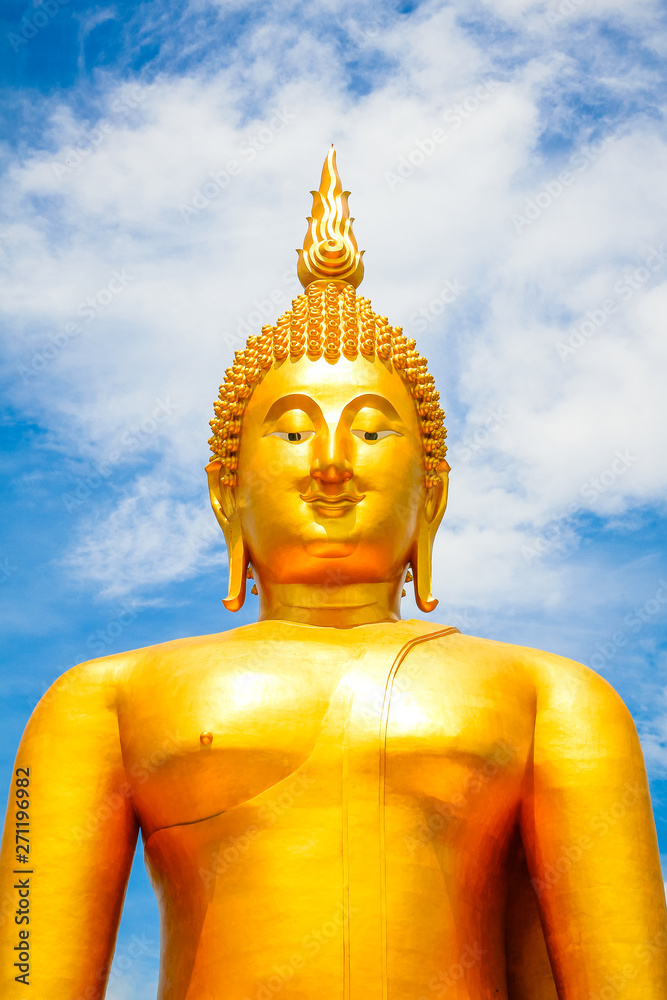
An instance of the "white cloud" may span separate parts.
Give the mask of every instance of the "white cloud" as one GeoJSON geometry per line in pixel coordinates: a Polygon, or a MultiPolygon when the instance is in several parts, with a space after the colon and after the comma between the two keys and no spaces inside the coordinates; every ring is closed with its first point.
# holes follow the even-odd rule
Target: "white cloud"
{"type": "Polygon", "coordinates": [[[103,597],[115,597],[133,590],[140,590],[191,577],[203,569],[215,566],[225,567],[221,532],[210,513],[201,502],[185,502],[174,495],[173,484],[163,480],[142,478],[132,493],[124,497],[109,515],[95,515],[84,523],[81,542],[69,557],[69,567],[79,578],[91,580],[100,586],[103,597]]]}
{"type": "MultiPolygon", "coordinates": [[[[642,727],[641,732],[644,753],[649,769],[654,773],[658,773],[662,778],[667,777],[667,711],[664,711],[642,727]]],[[[663,702],[667,695],[667,688],[663,694],[663,702]]]]}
{"type": "MultiPolygon", "coordinates": [[[[95,127],[62,103],[54,105],[46,143],[9,168],[4,196],[12,258],[2,288],[8,318],[10,367],[22,366],[12,394],[20,409],[49,421],[53,443],[95,465],[120,449],[119,468],[141,454],[152,462],[161,497],[142,499],[139,479],[110,510],[83,510],[82,541],[69,560],[70,568],[111,594],[189,576],[208,558],[197,539],[205,519],[217,530],[205,506],[203,467],[212,402],[234,346],[235,330],[274,292],[282,294],[278,314],[297,290],[290,275],[326,147],[335,138],[368,268],[364,290],[379,311],[404,324],[451,279],[467,286],[457,305],[427,324],[419,343],[445,388],[445,403],[464,443],[501,407],[510,415],[468,461],[454,461],[451,502],[439,550],[440,584],[481,603],[549,602],[568,585],[566,570],[530,572],[521,549],[573,503],[607,517],[638,503],[663,504],[667,474],[660,434],[667,415],[663,321],[667,264],[626,300],[613,287],[635,271],[662,237],[658,206],[667,197],[667,145],[661,124],[640,116],[597,154],[588,148],[596,128],[582,135],[585,169],[566,154],[540,152],[538,139],[549,122],[544,96],[558,94],[559,75],[570,60],[564,32],[512,71],[495,72],[483,38],[464,33],[450,8],[428,7],[372,33],[372,44],[396,65],[365,97],[345,96],[347,80],[331,38],[317,40],[279,17],[259,23],[229,67],[212,74],[157,79],[145,92],[128,84],[108,93],[103,140],[63,178],[54,169],[95,127]],[[619,307],[569,358],[559,358],[557,347],[611,296],[619,307]],[[448,136],[394,189],[386,179],[440,127],[448,136]],[[602,490],[581,490],[618,464],[617,450],[638,456],[602,490]],[[149,434],[138,433],[165,397],[174,403],[173,413],[149,434]],[[540,214],[519,232],[511,219],[542,193],[540,214]],[[207,186],[233,159],[241,166],[221,193],[207,186]],[[574,180],[548,203],[544,188],[568,168],[574,180]],[[485,99],[475,97],[477,86],[505,77],[485,99]],[[202,504],[194,503],[194,475],[200,476],[202,504]],[[274,75],[278,51],[284,68],[279,83],[274,75]],[[182,215],[198,190],[197,212],[182,215]],[[63,335],[66,323],[75,323],[81,332],[63,335]]],[[[497,2],[487,6],[503,17],[545,13],[540,4],[497,2]]],[[[609,62],[606,81],[611,89],[629,86],[609,62]]],[[[585,10],[596,16],[619,8],[590,0],[585,10]]],[[[357,8],[331,4],[345,24],[357,8]]]]}
{"type": "Polygon", "coordinates": [[[157,979],[138,981],[135,976],[118,974],[111,981],[106,994],[107,1000],[154,1000],[157,993],[157,979]]]}
{"type": "Polygon", "coordinates": [[[639,23],[644,25],[658,14],[658,7],[655,0],[637,0],[630,10],[623,0],[483,0],[483,5],[497,17],[512,22],[521,17],[524,28],[528,17],[528,26],[546,25],[549,29],[571,27],[579,20],[604,17],[613,19],[625,24],[634,22],[635,26],[639,23]]]}

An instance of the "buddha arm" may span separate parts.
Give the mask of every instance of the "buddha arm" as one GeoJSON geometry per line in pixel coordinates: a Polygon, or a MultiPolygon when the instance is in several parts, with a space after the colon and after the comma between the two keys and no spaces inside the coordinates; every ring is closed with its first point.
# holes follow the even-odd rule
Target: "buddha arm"
{"type": "Polygon", "coordinates": [[[667,1000],[667,916],[658,849],[643,757],[634,724],[622,701],[605,681],[579,665],[553,659],[548,665],[547,682],[538,693],[533,759],[522,810],[522,835],[560,1000],[614,996],[629,1000],[667,1000]]]}
{"type": "Polygon", "coordinates": [[[138,830],[124,773],[118,729],[112,661],[99,661],[77,667],[62,676],[41,700],[28,723],[17,754],[0,857],[0,996],[5,1000],[23,1000],[32,994],[42,1000],[95,1000],[103,995],[138,830]],[[17,790],[24,796],[18,802],[30,805],[18,815],[29,815],[29,830],[20,827],[29,847],[27,862],[17,859],[17,790]],[[28,978],[18,981],[27,963],[13,964],[29,956],[28,978]]]}

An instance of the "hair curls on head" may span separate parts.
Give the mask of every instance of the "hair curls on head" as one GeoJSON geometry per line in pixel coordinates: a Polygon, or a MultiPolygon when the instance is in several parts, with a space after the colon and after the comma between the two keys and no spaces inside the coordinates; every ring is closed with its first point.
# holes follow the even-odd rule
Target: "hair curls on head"
{"type": "Polygon", "coordinates": [[[210,422],[213,434],[209,440],[214,460],[218,459],[227,471],[222,482],[229,486],[235,486],[242,416],[247,402],[255,388],[273,366],[278,366],[288,358],[308,357],[311,361],[323,357],[333,363],[344,357],[352,361],[360,355],[370,361],[377,359],[392,367],[399,374],[414,400],[421,427],[427,487],[438,485],[440,481],[436,471],[446,456],[444,417],[433,377],[427,370],[427,362],[416,350],[414,341],[406,339],[400,327],[391,327],[386,317],[378,316],[372,311],[369,300],[356,294],[352,284],[318,281],[309,284],[306,291],[294,300],[292,309],[281,316],[274,326],[264,326],[259,337],[249,337],[245,349],[236,352],[232,366],[226,370],[225,378],[214,406],[215,416],[210,422]]]}

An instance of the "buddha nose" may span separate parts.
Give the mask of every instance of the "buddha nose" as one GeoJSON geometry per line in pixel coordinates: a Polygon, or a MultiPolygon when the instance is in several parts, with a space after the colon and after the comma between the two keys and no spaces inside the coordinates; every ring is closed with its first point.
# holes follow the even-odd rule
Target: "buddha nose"
{"type": "Polygon", "coordinates": [[[311,467],[311,477],[322,485],[342,484],[347,482],[353,477],[353,469],[341,446],[342,442],[337,440],[337,435],[331,435],[327,441],[322,443],[322,447],[317,452],[311,467]]]}

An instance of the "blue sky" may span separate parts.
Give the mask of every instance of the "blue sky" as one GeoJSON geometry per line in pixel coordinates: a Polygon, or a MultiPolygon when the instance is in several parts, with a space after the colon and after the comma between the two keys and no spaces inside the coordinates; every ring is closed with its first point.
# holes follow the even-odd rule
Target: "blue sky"
{"type": "MultiPolygon", "coordinates": [[[[666,538],[666,343],[663,318],[667,304],[667,140],[664,116],[667,31],[662,3],[613,0],[502,0],[416,4],[194,0],[181,4],[7,2],[0,17],[3,428],[0,575],[5,596],[0,761],[8,782],[15,748],[33,705],[53,679],[77,661],[184,635],[219,631],[254,619],[252,602],[236,617],[222,609],[226,556],[205,495],[207,421],[223,372],[247,327],[255,330],[273,294],[275,319],[296,292],[295,259],[326,148],[334,140],[367,266],[363,290],[379,311],[414,335],[436,374],[448,417],[452,477],[451,500],[436,551],[437,617],[469,632],[561,653],[592,665],[620,691],[636,719],[647,758],[661,847],[667,859],[666,538]],[[236,157],[243,170],[231,178],[225,168],[236,157]]],[[[157,912],[138,857],[117,951],[126,958],[133,935],[146,937],[130,971],[119,961],[108,995],[114,1000],[155,996],[157,912]]]]}

